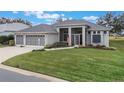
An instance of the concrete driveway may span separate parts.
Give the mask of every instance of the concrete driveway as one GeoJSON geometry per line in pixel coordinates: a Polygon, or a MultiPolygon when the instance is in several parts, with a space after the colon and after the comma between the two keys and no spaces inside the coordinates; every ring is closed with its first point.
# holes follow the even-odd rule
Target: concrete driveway
{"type": "Polygon", "coordinates": [[[46,75],[40,74],[33,72],[28,71],[20,69],[7,66],[1,64],[3,62],[12,57],[22,54],[32,51],[34,49],[40,49],[43,47],[3,47],[5,48],[0,48],[0,78],[0,82],[45,82],[52,81],[56,82],[54,81],[59,82],[64,82],[66,81],[57,78],[48,76],[46,75]]]}
{"type": "Polygon", "coordinates": [[[8,47],[0,48],[0,63],[1,63],[12,57],[22,54],[32,51],[32,50],[36,48],[34,47],[19,47],[13,46],[15,47],[8,47]]]}

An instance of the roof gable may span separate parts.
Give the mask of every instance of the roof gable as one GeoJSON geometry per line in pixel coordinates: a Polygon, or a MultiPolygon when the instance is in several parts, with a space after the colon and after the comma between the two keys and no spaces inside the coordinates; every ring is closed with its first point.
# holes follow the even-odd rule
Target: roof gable
{"type": "Polygon", "coordinates": [[[57,33],[56,29],[53,25],[41,24],[39,25],[37,25],[23,30],[19,31],[20,32],[38,32],[51,33],[57,33]]]}
{"type": "Polygon", "coordinates": [[[79,25],[88,26],[90,28],[87,30],[110,30],[110,28],[105,27],[98,25],[94,23],[89,22],[85,20],[67,20],[63,21],[59,21],[53,25],[60,27],[58,26],[72,26],[79,25]]]}

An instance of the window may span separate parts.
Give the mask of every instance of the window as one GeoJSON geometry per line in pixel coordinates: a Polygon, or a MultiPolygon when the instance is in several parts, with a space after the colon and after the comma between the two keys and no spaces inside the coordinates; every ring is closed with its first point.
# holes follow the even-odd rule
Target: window
{"type": "Polygon", "coordinates": [[[99,34],[100,34],[100,31],[96,32],[99,34]]]}
{"type": "Polygon", "coordinates": [[[68,33],[69,32],[65,30],[64,33],[68,33]]]}
{"type": "Polygon", "coordinates": [[[63,41],[67,41],[68,37],[68,29],[61,29],[60,34],[60,40],[63,41]]]}
{"type": "Polygon", "coordinates": [[[90,30],[89,32],[88,30],[88,34],[91,34],[90,30]]]}
{"type": "Polygon", "coordinates": [[[96,34],[96,31],[93,31],[93,34],[96,34]]]}
{"type": "Polygon", "coordinates": [[[67,41],[68,35],[68,33],[64,33],[64,41],[67,41]]]}
{"type": "Polygon", "coordinates": [[[104,31],[104,34],[108,33],[106,32],[108,31],[104,31]]]}
{"type": "Polygon", "coordinates": [[[91,42],[96,43],[100,43],[101,41],[101,35],[93,35],[93,41],[91,42]]]}

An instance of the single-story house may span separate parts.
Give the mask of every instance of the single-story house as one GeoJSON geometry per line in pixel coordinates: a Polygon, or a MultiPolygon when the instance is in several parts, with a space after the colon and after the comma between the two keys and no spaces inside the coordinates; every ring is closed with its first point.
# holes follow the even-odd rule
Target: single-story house
{"type": "Polygon", "coordinates": [[[65,21],[59,21],[54,24],[50,25],[45,24],[41,24],[36,26],[19,31],[15,33],[15,44],[21,46],[19,45],[28,46],[44,46],[52,44],[56,42],[64,41],[68,43],[69,46],[78,45],[86,46],[89,45],[103,45],[107,47],[109,47],[109,32],[110,28],[108,28],[98,25],[95,24],[84,20],[67,20],[65,21]]]}
{"type": "Polygon", "coordinates": [[[21,23],[7,23],[5,24],[0,24],[0,36],[3,36],[14,35],[15,32],[18,31],[23,30],[21,29],[29,28],[29,26],[25,24],[21,23]]]}

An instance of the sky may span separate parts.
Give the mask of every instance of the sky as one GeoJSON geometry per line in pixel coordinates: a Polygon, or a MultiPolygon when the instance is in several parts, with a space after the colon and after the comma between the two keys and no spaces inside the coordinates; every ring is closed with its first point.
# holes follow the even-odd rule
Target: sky
{"type": "MultiPolygon", "coordinates": [[[[69,20],[76,19],[84,19],[91,22],[95,23],[97,19],[101,16],[105,15],[108,12],[106,11],[0,11],[0,17],[13,18],[22,18],[22,19],[30,21],[33,25],[44,24],[51,24],[55,22],[55,20],[60,19],[60,17],[63,21],[69,19],[69,20]]],[[[114,11],[114,13],[119,14],[124,13],[121,11],[114,11]]]]}

